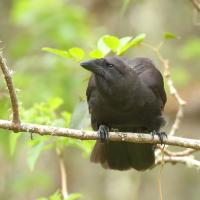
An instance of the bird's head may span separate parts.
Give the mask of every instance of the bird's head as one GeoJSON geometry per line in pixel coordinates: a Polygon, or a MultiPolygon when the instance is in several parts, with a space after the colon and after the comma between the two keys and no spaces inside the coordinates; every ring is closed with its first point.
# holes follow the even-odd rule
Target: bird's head
{"type": "Polygon", "coordinates": [[[109,57],[105,58],[95,59],[84,62],[83,61],[80,65],[87,70],[91,71],[97,78],[103,79],[106,81],[110,82],[114,82],[119,81],[119,80],[128,76],[131,69],[130,68],[126,62],[121,58],[117,56],[113,56],[115,57],[109,57]]]}
{"type": "Polygon", "coordinates": [[[85,62],[82,62],[80,65],[87,70],[91,71],[95,76],[95,78],[96,82],[100,89],[101,89],[107,93],[108,93],[109,91],[110,95],[114,95],[110,93],[116,92],[118,90],[123,90],[123,89],[128,87],[126,84],[131,82],[126,80],[133,80],[133,74],[131,69],[124,59],[117,56],[113,56],[115,57],[109,57],[97,59],[90,60],[85,62]]]}

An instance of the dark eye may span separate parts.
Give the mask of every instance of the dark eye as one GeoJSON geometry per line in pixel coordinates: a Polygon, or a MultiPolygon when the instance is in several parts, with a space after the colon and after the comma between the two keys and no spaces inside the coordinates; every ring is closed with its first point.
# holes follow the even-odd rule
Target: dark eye
{"type": "Polygon", "coordinates": [[[108,63],[107,65],[109,68],[113,68],[115,66],[112,64],[108,63]]]}

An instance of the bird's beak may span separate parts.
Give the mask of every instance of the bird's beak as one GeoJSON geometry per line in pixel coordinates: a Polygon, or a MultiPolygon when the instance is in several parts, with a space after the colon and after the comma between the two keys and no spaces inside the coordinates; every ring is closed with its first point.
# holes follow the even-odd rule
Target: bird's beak
{"type": "Polygon", "coordinates": [[[99,64],[98,66],[97,60],[88,60],[90,61],[81,62],[80,65],[87,70],[88,70],[94,73],[94,74],[101,75],[101,77],[104,73],[102,68],[99,64]]]}
{"type": "Polygon", "coordinates": [[[95,65],[94,62],[94,60],[90,60],[90,61],[81,62],[80,65],[87,70],[92,71],[92,67],[93,69],[95,65]]]}

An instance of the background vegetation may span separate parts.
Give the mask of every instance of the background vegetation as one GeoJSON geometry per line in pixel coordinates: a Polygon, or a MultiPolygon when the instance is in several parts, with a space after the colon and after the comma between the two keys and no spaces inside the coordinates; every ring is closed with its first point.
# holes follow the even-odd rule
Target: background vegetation
{"type": "MultiPolygon", "coordinates": [[[[200,27],[193,24],[193,6],[189,0],[165,1],[154,0],[150,1],[128,1],[90,0],[86,1],[74,0],[12,0],[0,0],[0,36],[1,44],[9,65],[13,69],[15,86],[19,89],[18,93],[23,121],[82,129],[89,128],[90,122],[85,101],[85,91],[89,74],[79,66],[78,62],[51,54],[41,50],[45,47],[67,50],[73,47],[81,47],[87,52],[96,49],[97,41],[102,35],[111,34],[120,38],[126,36],[136,36],[142,33],[146,34],[145,41],[155,46],[162,41],[164,32],[173,32],[178,39],[167,41],[162,50],[163,55],[169,59],[172,66],[172,77],[183,98],[188,102],[183,122],[177,134],[188,137],[198,137],[199,129],[200,105],[199,61],[200,55],[200,27]]],[[[33,141],[28,134],[14,135],[1,130],[0,139],[0,169],[1,173],[0,186],[0,199],[37,199],[51,196],[51,200],[59,199],[59,193],[54,193],[60,190],[60,175],[57,152],[64,149],[68,183],[68,189],[70,193],[82,193],[82,200],[119,199],[159,199],[157,181],[159,171],[158,167],[142,173],[132,170],[126,172],[108,171],[103,169],[98,165],[90,164],[88,157],[93,142],[82,142],[74,140],[60,138],[40,137],[33,135],[33,141]]],[[[163,194],[166,199],[199,199],[199,172],[182,165],[166,165],[162,176],[163,194]]],[[[3,79],[0,80],[0,118],[5,119],[10,118],[9,99],[3,79]]],[[[163,69],[153,51],[143,46],[138,46],[129,50],[126,57],[145,56],[152,58],[159,68],[163,69]]],[[[168,101],[165,111],[166,118],[168,122],[164,130],[168,130],[173,121],[177,106],[172,98],[168,96],[168,101]]]]}

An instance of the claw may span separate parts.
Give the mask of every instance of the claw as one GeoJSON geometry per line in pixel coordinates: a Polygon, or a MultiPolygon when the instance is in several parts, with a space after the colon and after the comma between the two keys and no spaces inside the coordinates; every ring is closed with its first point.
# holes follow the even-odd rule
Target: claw
{"type": "Polygon", "coordinates": [[[101,143],[104,143],[108,141],[108,137],[109,129],[108,127],[104,125],[100,125],[98,130],[98,134],[100,138],[101,143]]]}
{"type": "Polygon", "coordinates": [[[151,134],[153,137],[153,139],[156,134],[159,138],[161,143],[161,145],[165,144],[163,143],[164,141],[164,137],[167,138],[167,134],[164,132],[158,132],[154,130],[154,131],[151,132],[151,134]]]}

